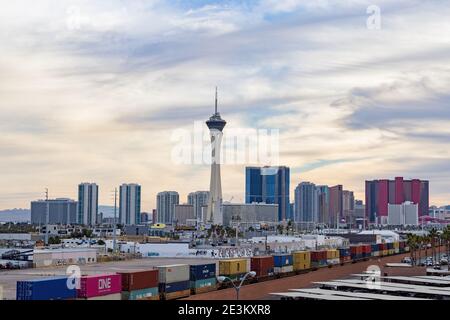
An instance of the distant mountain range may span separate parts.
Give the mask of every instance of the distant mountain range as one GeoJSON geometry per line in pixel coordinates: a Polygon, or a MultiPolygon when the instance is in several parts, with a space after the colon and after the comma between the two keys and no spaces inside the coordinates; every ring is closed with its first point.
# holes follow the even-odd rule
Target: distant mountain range
{"type": "MultiPolygon", "coordinates": [[[[31,209],[19,209],[15,208],[15,209],[0,210],[0,222],[29,222],[31,219],[31,209]]],[[[104,217],[114,217],[114,206],[99,205],[98,212],[102,212],[104,217]]],[[[117,215],[119,214],[117,209],[117,215]]]]}
{"type": "Polygon", "coordinates": [[[30,221],[31,217],[31,213],[30,209],[9,209],[5,210],[0,210],[0,222],[26,222],[30,221]]]}

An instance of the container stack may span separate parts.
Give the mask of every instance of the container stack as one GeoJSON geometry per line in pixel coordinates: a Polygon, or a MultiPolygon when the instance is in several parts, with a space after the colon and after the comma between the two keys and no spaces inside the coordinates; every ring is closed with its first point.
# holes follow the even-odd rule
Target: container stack
{"type": "Polygon", "coordinates": [[[339,251],[339,255],[340,263],[343,264],[351,261],[351,253],[349,248],[340,248],[339,251]]]}
{"type": "Polygon", "coordinates": [[[319,251],[311,251],[311,267],[315,268],[327,266],[328,265],[327,258],[327,251],[325,250],[321,250],[319,251]]]}
{"type": "Polygon", "coordinates": [[[120,274],[122,277],[122,300],[159,300],[159,274],[158,270],[147,270],[145,271],[139,271],[121,272],[120,274]]]}
{"type": "Polygon", "coordinates": [[[371,252],[371,245],[369,244],[363,244],[365,245],[361,245],[362,249],[362,256],[363,258],[367,258],[371,257],[372,253],[371,252]]]}
{"type": "Polygon", "coordinates": [[[68,282],[72,280],[65,276],[61,277],[56,277],[41,279],[29,280],[21,281],[17,281],[16,294],[16,300],[64,300],[75,299],[77,294],[75,286],[69,289],[68,282]]]}
{"type": "Polygon", "coordinates": [[[219,275],[221,276],[225,276],[229,278],[234,281],[238,281],[239,280],[249,271],[248,268],[248,263],[247,259],[228,259],[224,260],[220,260],[219,263],[219,275]]]}
{"type": "Polygon", "coordinates": [[[293,267],[294,271],[298,271],[310,269],[311,265],[311,253],[308,251],[298,251],[292,253],[293,259],[293,267]]]}
{"type": "Polygon", "coordinates": [[[121,275],[117,274],[112,274],[108,275],[98,275],[82,276],[80,279],[80,287],[77,291],[77,299],[84,300],[121,300],[121,292],[122,288],[121,279],[121,275]]]}
{"type": "Polygon", "coordinates": [[[350,246],[351,255],[351,259],[355,261],[359,260],[363,258],[363,249],[361,245],[353,245],[355,246],[350,246]]]}
{"type": "Polygon", "coordinates": [[[381,256],[387,256],[388,254],[388,247],[386,243],[381,243],[383,244],[379,244],[380,257],[381,256]]]}
{"type": "Polygon", "coordinates": [[[327,264],[330,265],[336,265],[340,263],[340,259],[339,252],[337,249],[330,249],[328,250],[327,251],[327,264]]]}
{"type": "Polygon", "coordinates": [[[289,272],[293,272],[293,256],[290,254],[275,254],[274,256],[273,254],[274,262],[274,273],[277,274],[284,274],[289,272]]]}
{"type": "Polygon", "coordinates": [[[216,263],[209,263],[211,264],[206,264],[190,265],[190,285],[191,293],[196,294],[203,293],[211,291],[216,290],[217,285],[216,274],[216,263]]]}
{"type": "Polygon", "coordinates": [[[379,247],[379,245],[377,244],[372,244],[371,247],[372,256],[375,257],[376,257],[380,256],[379,247]]]}
{"type": "Polygon", "coordinates": [[[190,296],[190,269],[189,265],[183,264],[178,264],[175,265],[158,266],[159,274],[159,288],[161,296],[164,300],[171,300],[190,296]]]}
{"type": "Polygon", "coordinates": [[[405,253],[406,251],[406,243],[404,241],[400,241],[402,242],[399,242],[399,252],[401,253],[405,253]]]}
{"type": "Polygon", "coordinates": [[[394,244],[393,242],[391,242],[387,243],[388,256],[389,255],[393,255],[395,253],[394,244]]]}
{"type": "Polygon", "coordinates": [[[397,254],[401,253],[400,252],[400,246],[399,242],[394,242],[393,245],[394,249],[394,253],[397,254]]]}
{"type": "Polygon", "coordinates": [[[272,256],[256,256],[251,258],[250,263],[250,269],[255,272],[257,277],[265,277],[272,276],[274,273],[274,257],[272,256]]]}

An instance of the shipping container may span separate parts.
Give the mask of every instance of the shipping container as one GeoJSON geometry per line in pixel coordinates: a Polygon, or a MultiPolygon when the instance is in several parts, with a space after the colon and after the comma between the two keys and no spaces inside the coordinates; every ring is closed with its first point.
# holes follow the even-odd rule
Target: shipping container
{"type": "Polygon", "coordinates": [[[273,255],[274,261],[274,266],[280,268],[286,266],[292,266],[293,264],[293,256],[290,254],[275,254],[273,255]]]}
{"type": "Polygon", "coordinates": [[[257,277],[272,275],[274,272],[274,257],[272,256],[256,256],[251,258],[250,263],[250,270],[256,272],[256,276],[259,276],[257,277]]]}
{"type": "Polygon", "coordinates": [[[64,276],[62,277],[56,277],[50,278],[29,280],[21,281],[17,281],[16,288],[16,300],[55,300],[76,299],[76,294],[75,283],[72,283],[68,277],[64,276]],[[68,281],[74,285],[72,290],[68,285],[68,281]]]}
{"type": "Polygon", "coordinates": [[[161,297],[165,300],[171,300],[178,299],[191,296],[190,295],[190,289],[186,289],[186,290],[174,292],[168,293],[161,293],[161,297]]]}
{"type": "Polygon", "coordinates": [[[185,264],[174,264],[176,265],[171,265],[159,266],[157,267],[159,271],[159,283],[167,283],[165,284],[171,283],[189,281],[190,277],[190,269],[189,265],[185,264]]]}
{"type": "Polygon", "coordinates": [[[294,271],[310,269],[311,265],[311,253],[308,251],[298,251],[292,253],[293,259],[293,263],[294,271]]]}
{"type": "Polygon", "coordinates": [[[340,260],[339,258],[336,258],[332,259],[327,259],[327,264],[330,265],[335,265],[340,264],[340,260]]]}
{"type": "Polygon", "coordinates": [[[109,275],[98,275],[82,276],[80,279],[80,289],[77,290],[77,298],[89,298],[120,293],[122,288],[121,278],[121,274],[111,274],[109,275]]]}
{"type": "Polygon", "coordinates": [[[274,273],[276,274],[280,274],[284,273],[293,272],[294,270],[292,265],[288,266],[278,267],[274,267],[274,273]]]}
{"type": "Polygon", "coordinates": [[[399,242],[393,242],[393,249],[399,248],[400,246],[399,242]]]}
{"type": "Polygon", "coordinates": [[[325,250],[321,250],[319,251],[311,251],[311,261],[320,262],[318,261],[326,260],[327,258],[327,251],[325,250]]]}
{"type": "Polygon", "coordinates": [[[247,259],[229,259],[225,260],[220,260],[219,263],[219,275],[229,276],[233,275],[237,275],[248,272],[248,264],[247,259]]]}
{"type": "Polygon", "coordinates": [[[157,287],[153,288],[149,288],[138,290],[131,291],[131,292],[127,291],[123,291],[122,294],[122,300],[158,300],[159,298],[159,289],[160,288],[157,287]]]}
{"type": "Polygon", "coordinates": [[[339,259],[339,251],[336,249],[329,249],[331,250],[327,250],[327,260],[328,260],[337,259],[335,258],[339,259]]]}
{"type": "Polygon", "coordinates": [[[190,281],[190,287],[193,293],[196,294],[208,292],[216,290],[217,286],[217,282],[216,278],[212,278],[208,279],[204,279],[195,281],[190,281]]]}
{"type": "Polygon", "coordinates": [[[382,253],[383,251],[383,256],[388,256],[388,250],[383,250],[382,253]]]}
{"type": "Polygon", "coordinates": [[[159,274],[158,270],[148,270],[146,271],[140,271],[118,272],[122,277],[122,291],[126,291],[130,292],[132,291],[150,288],[158,287],[159,280],[159,274]]]}
{"type": "Polygon", "coordinates": [[[340,258],[345,257],[347,257],[351,255],[350,253],[350,249],[348,248],[341,248],[337,249],[339,250],[339,256],[340,258]]]}
{"type": "Polygon", "coordinates": [[[160,283],[159,286],[159,291],[162,293],[168,293],[186,290],[189,289],[190,289],[190,281],[188,280],[186,281],[175,282],[167,283],[160,283]]]}
{"type": "Polygon", "coordinates": [[[76,299],[79,300],[122,300],[122,297],[120,292],[118,293],[116,293],[107,295],[103,295],[86,298],[82,298],[82,297],[76,299]]]}
{"type": "Polygon", "coordinates": [[[328,261],[325,259],[317,261],[311,261],[311,267],[316,268],[328,266],[328,261]]]}
{"type": "Polygon", "coordinates": [[[215,263],[212,263],[208,264],[204,264],[190,265],[190,281],[195,281],[205,279],[215,278],[216,276],[216,265],[215,263]]]}

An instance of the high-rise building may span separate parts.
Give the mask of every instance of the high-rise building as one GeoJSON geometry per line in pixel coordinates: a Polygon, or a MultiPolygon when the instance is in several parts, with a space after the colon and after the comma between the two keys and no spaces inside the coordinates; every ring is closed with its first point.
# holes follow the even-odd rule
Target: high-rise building
{"type": "Polygon", "coordinates": [[[79,224],[91,226],[95,225],[97,223],[101,224],[101,220],[98,220],[98,185],[94,183],[81,183],[78,187],[78,212],[77,221],[79,224]]]}
{"type": "Polygon", "coordinates": [[[121,224],[126,225],[135,225],[140,224],[141,212],[141,186],[137,184],[123,184],[120,186],[119,215],[119,220],[121,224]]]}
{"type": "Polygon", "coordinates": [[[329,206],[328,225],[336,227],[340,224],[343,217],[343,185],[337,185],[329,188],[329,206]]]}
{"type": "Polygon", "coordinates": [[[278,167],[246,167],[246,179],[245,200],[246,204],[255,203],[278,204],[279,221],[284,221],[290,218],[290,197],[289,193],[290,187],[290,168],[283,166],[278,167]]]}
{"type": "Polygon", "coordinates": [[[44,225],[49,224],[61,224],[65,225],[70,224],[77,224],[77,208],[78,202],[73,200],[64,198],[56,198],[58,199],[45,200],[31,201],[31,223],[44,225]]]}
{"type": "Polygon", "coordinates": [[[172,224],[174,223],[174,210],[175,205],[179,204],[179,196],[178,192],[172,191],[164,191],[157,194],[157,223],[172,224]]]}
{"type": "Polygon", "coordinates": [[[366,209],[366,217],[370,223],[381,223],[388,220],[388,204],[402,204],[407,201],[418,204],[419,217],[422,216],[428,215],[429,205],[429,181],[416,179],[408,180],[404,180],[403,177],[396,177],[395,180],[382,179],[378,180],[366,181],[365,185],[366,209]]]}
{"type": "Polygon", "coordinates": [[[157,211],[156,209],[152,209],[152,222],[154,225],[157,221],[157,211]]]}
{"type": "Polygon", "coordinates": [[[329,222],[329,187],[325,185],[321,185],[316,187],[317,188],[318,196],[318,222],[320,223],[324,223],[328,224],[329,222]]]}
{"type": "Polygon", "coordinates": [[[175,204],[174,207],[174,224],[179,225],[183,225],[183,226],[187,225],[189,220],[191,220],[191,221],[196,219],[195,213],[194,206],[190,204],[175,204]]]}
{"type": "Polygon", "coordinates": [[[308,182],[302,182],[296,187],[295,192],[295,207],[294,220],[297,222],[318,222],[318,191],[315,184],[308,182]]]}
{"type": "Polygon", "coordinates": [[[418,209],[418,204],[413,203],[409,201],[407,201],[402,204],[388,204],[388,211],[387,224],[399,226],[404,225],[413,225],[417,226],[419,224],[418,209]]]}
{"type": "Polygon", "coordinates": [[[354,218],[355,199],[353,191],[344,190],[342,194],[343,194],[343,218],[345,219],[346,223],[352,223],[354,218]]]}
{"type": "Polygon", "coordinates": [[[195,191],[197,192],[192,192],[188,194],[188,204],[193,205],[196,219],[200,220],[198,221],[203,221],[202,212],[202,207],[206,205],[208,205],[209,193],[210,195],[209,191],[195,191]]]}
{"type": "Polygon", "coordinates": [[[208,199],[208,205],[206,221],[210,223],[221,225],[223,224],[222,207],[222,192],[221,183],[220,162],[221,160],[220,155],[221,143],[223,134],[222,132],[227,122],[221,118],[217,108],[217,89],[216,87],[215,104],[215,113],[206,122],[207,125],[210,131],[212,155],[211,156],[211,167],[210,190],[210,195],[208,199]]]}

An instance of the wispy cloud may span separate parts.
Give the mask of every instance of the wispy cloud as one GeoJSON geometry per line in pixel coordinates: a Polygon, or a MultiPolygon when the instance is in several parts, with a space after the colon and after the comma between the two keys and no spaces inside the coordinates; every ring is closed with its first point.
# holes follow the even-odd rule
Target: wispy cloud
{"type": "MultiPolygon", "coordinates": [[[[192,190],[209,188],[208,166],[178,166],[171,163],[171,132],[178,127],[191,127],[194,121],[204,120],[210,115],[213,102],[213,86],[219,85],[221,111],[230,128],[240,126],[280,128],[281,162],[293,168],[292,186],[303,180],[326,184],[343,184],[362,198],[365,179],[401,175],[431,179],[432,201],[439,204],[449,202],[450,181],[448,175],[449,146],[450,36],[450,7],[441,1],[377,1],[382,13],[382,30],[367,30],[366,25],[368,1],[301,0],[219,1],[78,1],[44,0],[37,2],[20,0],[4,4],[0,13],[0,40],[3,46],[0,61],[0,156],[1,177],[6,180],[0,190],[6,196],[1,199],[0,208],[27,206],[30,196],[49,186],[52,196],[75,196],[77,182],[94,179],[101,185],[101,203],[111,202],[109,191],[121,182],[132,181],[143,184],[144,210],[154,207],[156,192],[165,189],[177,189],[183,196],[192,190]]],[[[244,190],[242,166],[224,166],[223,171],[224,198],[240,199],[244,190]]]]}

